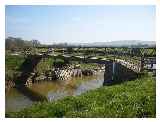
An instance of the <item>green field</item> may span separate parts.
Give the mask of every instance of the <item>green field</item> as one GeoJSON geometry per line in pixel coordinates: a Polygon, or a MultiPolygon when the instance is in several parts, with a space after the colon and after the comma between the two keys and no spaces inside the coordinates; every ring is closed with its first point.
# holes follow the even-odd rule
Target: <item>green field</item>
{"type": "Polygon", "coordinates": [[[156,83],[155,78],[154,78],[149,75],[144,75],[142,77],[132,81],[128,81],[123,83],[111,86],[104,86],[95,90],[89,91],[79,96],[73,97],[67,97],[63,99],[52,103],[46,102],[41,103],[41,102],[35,104],[31,107],[23,110],[19,112],[7,113],[6,112],[6,117],[156,117],[156,83]]]}

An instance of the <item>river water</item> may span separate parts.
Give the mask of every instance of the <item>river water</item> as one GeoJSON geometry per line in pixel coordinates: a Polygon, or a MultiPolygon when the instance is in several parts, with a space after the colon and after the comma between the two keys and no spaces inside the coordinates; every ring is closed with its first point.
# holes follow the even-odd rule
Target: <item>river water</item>
{"type": "MultiPolygon", "coordinates": [[[[79,95],[82,93],[86,92],[86,91],[98,88],[103,85],[104,78],[104,74],[103,72],[99,72],[97,75],[93,76],[85,76],[76,78],[72,78],[72,80],[68,81],[51,81],[49,82],[45,81],[38,83],[34,83],[29,89],[32,91],[42,95],[43,96],[45,96],[48,100],[49,101],[54,101],[63,98],[67,96],[74,96],[79,95]]],[[[16,88],[12,88],[8,91],[6,91],[6,102],[5,104],[6,112],[17,111],[18,111],[26,107],[27,107],[31,106],[34,102],[18,90],[16,88]]]]}

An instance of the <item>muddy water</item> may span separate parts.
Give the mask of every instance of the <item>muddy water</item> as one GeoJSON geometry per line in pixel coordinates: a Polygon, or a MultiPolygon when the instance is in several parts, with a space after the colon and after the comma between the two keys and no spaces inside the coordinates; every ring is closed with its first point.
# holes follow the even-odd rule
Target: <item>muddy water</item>
{"type": "Polygon", "coordinates": [[[6,92],[5,97],[6,95],[5,100],[5,107],[6,111],[10,111],[8,112],[13,111],[17,111],[26,107],[28,107],[34,103],[28,98],[21,93],[15,88],[11,88],[10,90],[6,92]]]}
{"type": "MultiPolygon", "coordinates": [[[[103,80],[104,82],[103,76],[103,72],[99,73],[95,76],[88,76],[77,78],[73,78],[72,80],[68,81],[55,81],[49,82],[45,81],[38,83],[33,84],[29,89],[40,94],[44,96],[49,100],[47,101],[52,101],[60,99],[65,97],[66,96],[73,96],[80,95],[80,94],[92,89],[95,89],[103,85],[103,80]]],[[[6,110],[7,112],[14,111],[18,111],[33,104],[34,102],[28,98],[28,97],[21,93],[15,88],[13,88],[6,92],[6,110]]]]}

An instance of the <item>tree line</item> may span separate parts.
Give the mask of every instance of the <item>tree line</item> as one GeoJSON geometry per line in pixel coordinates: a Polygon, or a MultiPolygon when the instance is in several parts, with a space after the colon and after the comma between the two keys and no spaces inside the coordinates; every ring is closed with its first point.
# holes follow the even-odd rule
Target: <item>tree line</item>
{"type": "Polygon", "coordinates": [[[41,45],[39,41],[38,40],[34,40],[28,41],[29,40],[24,40],[21,38],[20,38],[9,37],[5,39],[5,46],[6,50],[13,50],[11,51],[19,50],[30,47],[35,47],[41,45]]]}

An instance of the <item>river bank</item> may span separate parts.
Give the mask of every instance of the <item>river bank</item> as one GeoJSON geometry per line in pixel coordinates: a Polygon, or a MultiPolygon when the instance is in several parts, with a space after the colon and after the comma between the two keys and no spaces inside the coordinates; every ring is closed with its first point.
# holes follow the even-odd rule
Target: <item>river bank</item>
{"type": "Polygon", "coordinates": [[[142,77],[135,80],[126,82],[124,83],[111,86],[105,86],[98,88],[99,89],[89,91],[79,96],[74,97],[72,96],[50,103],[49,102],[37,103],[30,107],[20,111],[21,112],[12,112],[6,113],[6,117],[155,117],[156,115],[156,93],[155,89],[156,85],[155,78],[154,78],[149,75],[146,75],[142,77]]]}

